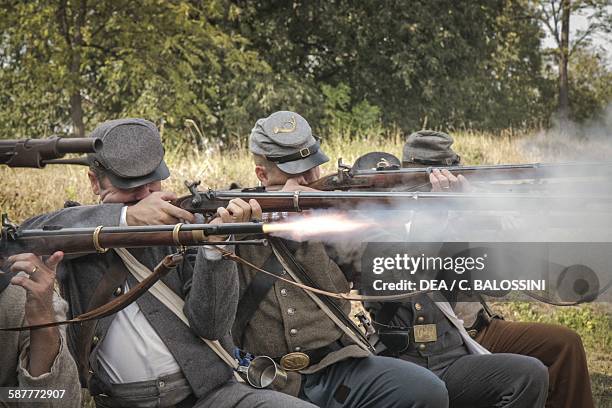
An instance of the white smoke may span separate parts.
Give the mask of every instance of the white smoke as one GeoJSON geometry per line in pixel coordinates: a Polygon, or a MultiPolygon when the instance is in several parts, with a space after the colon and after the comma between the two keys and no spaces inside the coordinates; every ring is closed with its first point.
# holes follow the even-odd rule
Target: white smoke
{"type": "Polygon", "coordinates": [[[569,161],[610,160],[612,156],[612,101],[598,117],[581,124],[569,121],[562,121],[554,118],[552,128],[541,132],[533,139],[527,139],[521,142],[521,148],[529,157],[539,157],[544,161],[550,162],[569,161]]]}

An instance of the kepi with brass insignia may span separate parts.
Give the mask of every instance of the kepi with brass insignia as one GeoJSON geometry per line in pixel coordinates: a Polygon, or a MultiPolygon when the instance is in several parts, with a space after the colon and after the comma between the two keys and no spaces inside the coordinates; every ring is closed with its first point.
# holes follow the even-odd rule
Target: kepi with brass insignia
{"type": "Polygon", "coordinates": [[[259,119],[251,132],[249,140],[249,148],[252,153],[263,156],[277,165],[279,169],[288,174],[300,174],[329,161],[329,159],[320,148],[319,141],[313,136],[311,127],[301,115],[290,111],[278,111],[265,118],[259,119]]]}

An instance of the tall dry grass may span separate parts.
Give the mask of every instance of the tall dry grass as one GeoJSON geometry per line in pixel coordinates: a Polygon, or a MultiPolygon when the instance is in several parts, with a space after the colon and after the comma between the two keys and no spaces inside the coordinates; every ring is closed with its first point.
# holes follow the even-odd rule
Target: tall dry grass
{"type": "MultiPolygon", "coordinates": [[[[91,193],[85,168],[78,166],[50,166],[43,170],[27,169],[12,169],[0,166],[0,212],[9,214],[13,221],[20,222],[31,216],[61,208],[65,200],[74,200],[85,204],[96,203],[96,197],[91,193]]],[[[455,139],[454,149],[461,155],[463,164],[488,164],[521,163],[591,158],[604,159],[612,154],[609,144],[602,146],[567,140],[561,141],[551,134],[520,133],[497,135],[469,131],[452,133],[455,139]]],[[[252,160],[245,146],[222,150],[217,146],[213,146],[204,151],[195,151],[190,144],[185,143],[167,152],[166,159],[173,175],[164,183],[164,188],[180,194],[186,193],[183,180],[202,180],[202,188],[226,188],[233,180],[244,186],[256,186],[252,160]]],[[[610,327],[610,315],[606,312],[600,312],[587,304],[559,314],[564,318],[568,314],[586,315],[588,319],[572,319],[572,326],[586,341],[596,406],[606,406],[612,394],[612,365],[609,359],[610,351],[609,338],[602,340],[599,335],[593,333],[593,328],[610,327]],[[589,343],[597,343],[597,348],[589,343]]],[[[324,139],[323,148],[331,159],[323,168],[323,173],[336,171],[337,159],[341,157],[345,163],[351,163],[362,154],[373,151],[385,151],[401,157],[403,138],[399,133],[383,136],[381,132],[374,132],[365,137],[351,137],[344,134],[336,133],[324,139]]],[[[560,313],[558,308],[542,306],[542,310],[525,317],[525,310],[517,319],[539,321],[541,316],[555,316],[560,313]]],[[[567,321],[552,317],[550,321],[567,325],[567,321]]],[[[92,408],[93,402],[88,397],[84,406],[92,408]]]]}
{"type": "MultiPolygon", "coordinates": [[[[0,166],[0,211],[8,214],[13,221],[20,222],[34,215],[61,208],[65,200],[72,200],[87,204],[96,203],[96,197],[91,193],[85,166],[47,166],[44,170],[32,169],[13,169],[0,166]]],[[[201,188],[223,189],[228,187],[231,182],[238,182],[243,186],[255,186],[257,181],[252,170],[254,166],[246,146],[232,149],[222,149],[217,146],[210,147],[205,151],[196,151],[190,144],[184,143],[166,153],[166,160],[171,170],[172,175],[164,184],[164,189],[173,191],[180,195],[187,192],[183,184],[184,180],[198,180],[202,182],[201,188]]],[[[521,152],[519,141],[531,138],[528,134],[515,135],[513,138],[478,132],[460,132],[454,134],[455,146],[465,164],[486,164],[519,163],[537,160],[533,155],[526,155],[521,152]]],[[[335,172],[338,158],[342,158],[345,163],[351,163],[362,154],[373,151],[385,151],[401,157],[403,138],[399,133],[384,137],[377,132],[364,137],[353,137],[336,132],[323,140],[323,148],[331,160],[323,166],[323,173],[335,172]]]]}

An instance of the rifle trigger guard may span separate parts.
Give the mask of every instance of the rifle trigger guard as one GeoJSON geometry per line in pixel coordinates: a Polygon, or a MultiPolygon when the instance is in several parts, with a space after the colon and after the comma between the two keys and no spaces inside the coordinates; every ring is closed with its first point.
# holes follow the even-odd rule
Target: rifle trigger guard
{"type": "Polygon", "coordinates": [[[296,212],[300,212],[302,211],[299,205],[299,199],[300,191],[295,191],[293,195],[293,202],[294,208],[296,212]]]}
{"type": "Polygon", "coordinates": [[[106,248],[102,247],[99,240],[99,236],[103,228],[103,226],[97,226],[94,231],[92,237],[92,239],[94,247],[98,253],[103,254],[101,253],[105,253],[109,250],[106,248]]]}

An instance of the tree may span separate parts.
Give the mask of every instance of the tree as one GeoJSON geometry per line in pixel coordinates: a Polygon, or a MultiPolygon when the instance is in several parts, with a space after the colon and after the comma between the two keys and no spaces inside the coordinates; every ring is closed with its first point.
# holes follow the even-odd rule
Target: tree
{"type": "MultiPolygon", "coordinates": [[[[385,1],[367,0],[356,2],[346,0],[281,2],[268,0],[254,2],[234,0],[242,10],[237,26],[241,34],[251,40],[253,46],[278,75],[299,79],[299,89],[323,89],[326,101],[323,106],[329,106],[329,91],[344,89],[349,96],[344,111],[351,112],[354,106],[365,103],[380,109],[384,125],[396,125],[408,132],[427,124],[434,127],[470,126],[496,128],[523,123],[538,102],[537,87],[541,65],[539,55],[540,27],[528,15],[534,11],[526,0],[500,1],[443,2],[396,0],[385,1]]],[[[317,124],[329,116],[315,107],[305,107],[317,124]]]]}
{"type": "Polygon", "coordinates": [[[121,0],[94,2],[90,0],[18,1],[3,0],[0,9],[0,20],[2,32],[0,39],[0,63],[3,68],[0,77],[2,81],[0,118],[4,120],[0,126],[3,133],[15,136],[31,136],[53,133],[84,135],[85,130],[102,121],[120,116],[137,115],[159,121],[163,119],[169,128],[182,127],[185,119],[189,118],[208,125],[207,131],[223,121],[218,106],[226,91],[240,93],[243,89],[237,79],[265,70],[265,65],[257,60],[254,52],[244,52],[245,39],[225,32],[222,23],[229,4],[221,0],[210,0],[205,2],[141,0],[121,0]]]}
{"type": "Polygon", "coordinates": [[[589,45],[596,33],[605,32],[609,33],[612,29],[612,16],[609,11],[609,0],[538,0],[539,12],[535,15],[547,30],[549,35],[554,39],[556,46],[553,51],[558,67],[558,112],[560,120],[567,120],[570,114],[569,86],[569,78],[568,67],[570,59],[576,51],[589,45]],[[576,31],[574,38],[570,38],[570,26],[571,16],[582,13],[587,14],[587,27],[576,31]]]}
{"type": "Polygon", "coordinates": [[[590,119],[595,119],[596,115],[606,114],[605,110],[610,107],[612,99],[612,70],[606,66],[604,58],[598,53],[583,49],[579,49],[574,54],[570,62],[571,74],[569,78],[569,90],[571,105],[572,119],[578,122],[584,122],[590,119]]]}

